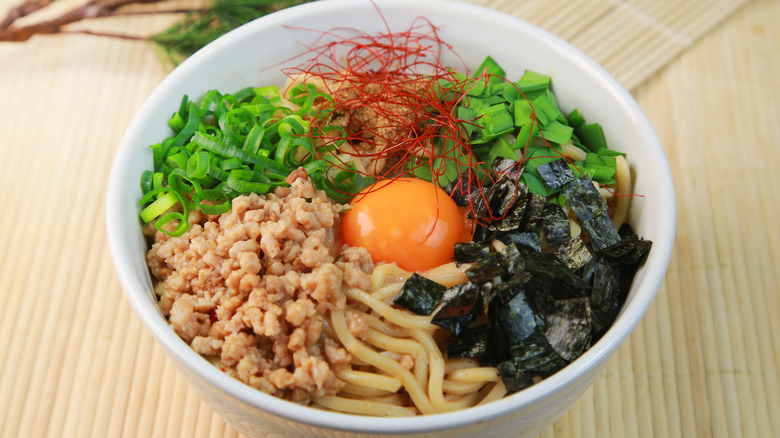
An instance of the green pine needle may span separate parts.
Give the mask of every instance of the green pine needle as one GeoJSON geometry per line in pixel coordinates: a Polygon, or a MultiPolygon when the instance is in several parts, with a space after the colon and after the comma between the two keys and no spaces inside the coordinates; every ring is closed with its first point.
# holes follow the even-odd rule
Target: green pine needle
{"type": "Polygon", "coordinates": [[[313,0],[215,0],[211,7],[206,9],[188,13],[184,18],[159,34],[149,38],[162,52],[165,58],[174,66],[178,64],[204,46],[220,36],[240,26],[269,13],[289,7],[308,2],[313,0]]]}

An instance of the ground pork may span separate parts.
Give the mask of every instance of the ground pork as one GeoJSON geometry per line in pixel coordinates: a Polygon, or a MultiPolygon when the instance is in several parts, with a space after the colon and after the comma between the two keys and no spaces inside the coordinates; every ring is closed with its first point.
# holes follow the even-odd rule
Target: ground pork
{"type": "MultiPolygon", "coordinates": [[[[145,229],[152,242],[147,255],[149,268],[156,280],[155,291],[159,296],[159,306],[177,334],[197,352],[212,359],[227,373],[256,388],[276,396],[303,403],[314,397],[337,393],[345,383],[336,377],[336,371],[349,368],[351,357],[347,351],[323,331],[323,317],[329,310],[346,308],[346,299],[341,286],[368,288],[370,274],[374,266],[366,249],[334,245],[332,237],[342,206],[332,203],[323,192],[315,190],[305,172],[297,170],[288,179],[290,185],[265,196],[254,195],[237,197],[232,202],[232,211],[220,216],[192,215],[190,229],[180,237],[173,237],[150,228],[145,229]]],[[[350,325],[356,336],[365,337],[366,323],[355,320],[350,325]]]]}

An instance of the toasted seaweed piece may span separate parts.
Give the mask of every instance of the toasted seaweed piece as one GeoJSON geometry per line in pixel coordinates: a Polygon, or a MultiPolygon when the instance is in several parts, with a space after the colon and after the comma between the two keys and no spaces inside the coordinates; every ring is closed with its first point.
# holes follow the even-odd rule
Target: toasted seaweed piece
{"type": "Polygon", "coordinates": [[[611,219],[607,214],[602,214],[585,221],[580,221],[583,230],[590,240],[592,246],[595,251],[599,251],[620,242],[621,238],[617,232],[611,219]]]}
{"type": "Polygon", "coordinates": [[[500,363],[506,360],[512,359],[508,346],[507,339],[504,329],[499,320],[499,312],[517,293],[521,293],[525,291],[525,284],[519,276],[511,278],[508,282],[494,284],[490,291],[492,296],[488,306],[488,322],[486,351],[482,357],[481,362],[484,366],[496,366],[500,363]]]}
{"type": "Polygon", "coordinates": [[[607,257],[616,263],[623,265],[635,265],[641,263],[649,252],[652,246],[652,242],[639,237],[628,224],[624,224],[621,228],[619,233],[622,239],[621,241],[600,250],[598,253],[607,257]]]}
{"type": "Polygon", "coordinates": [[[526,374],[516,365],[515,361],[510,359],[498,364],[499,373],[508,393],[506,394],[511,394],[519,391],[532,385],[533,383],[532,377],[526,374]]]}
{"type": "Polygon", "coordinates": [[[544,313],[548,311],[552,303],[556,300],[585,297],[589,296],[589,287],[582,278],[570,269],[552,253],[538,253],[525,250],[520,249],[525,265],[524,273],[530,278],[525,283],[529,301],[534,309],[538,312],[544,313]]]}
{"type": "Polygon", "coordinates": [[[462,179],[457,179],[453,181],[444,188],[445,192],[449,195],[458,206],[465,206],[469,205],[471,200],[479,193],[479,185],[476,178],[471,178],[470,180],[462,179]]]}
{"type": "Polygon", "coordinates": [[[545,198],[535,193],[528,193],[525,205],[523,219],[521,227],[524,231],[541,233],[543,221],[544,210],[546,202],[545,198]]]}
{"type": "Polygon", "coordinates": [[[498,276],[505,274],[506,272],[505,266],[501,262],[501,256],[496,253],[491,253],[486,256],[474,261],[471,267],[468,268],[465,273],[471,282],[478,283],[485,281],[488,281],[498,276]]]}
{"type": "Polygon", "coordinates": [[[491,174],[496,175],[505,175],[509,177],[514,180],[519,176],[518,174],[523,170],[516,165],[517,161],[505,157],[499,156],[494,159],[494,160],[490,167],[491,174]]]}
{"type": "Polygon", "coordinates": [[[510,209],[515,205],[516,201],[520,201],[521,195],[521,190],[509,176],[503,175],[493,185],[488,188],[486,195],[490,212],[492,217],[496,218],[505,216],[510,209]]]}
{"type": "Polygon", "coordinates": [[[494,234],[488,227],[480,222],[478,222],[475,227],[473,241],[482,242],[489,242],[494,234]]]}
{"type": "Polygon", "coordinates": [[[449,358],[477,358],[481,356],[486,352],[489,327],[486,323],[480,326],[464,328],[461,332],[450,337],[447,342],[446,350],[449,358]]]}
{"type": "Polygon", "coordinates": [[[435,316],[438,317],[447,317],[458,316],[471,313],[474,306],[477,305],[476,313],[484,311],[483,303],[481,299],[481,293],[480,286],[472,282],[466,282],[449,288],[445,291],[441,299],[441,305],[435,316]]]}
{"type": "Polygon", "coordinates": [[[564,359],[570,362],[577,358],[589,347],[591,338],[591,306],[589,298],[573,298],[575,299],[559,300],[555,301],[550,311],[546,316],[547,326],[545,335],[552,348],[564,359]]]}
{"type": "Polygon", "coordinates": [[[560,158],[538,166],[537,171],[550,189],[557,190],[565,185],[575,179],[575,175],[569,167],[567,160],[564,158],[560,158]]]}
{"type": "Polygon", "coordinates": [[[593,256],[581,238],[578,236],[569,238],[568,240],[554,249],[553,253],[568,266],[571,270],[575,271],[586,265],[593,257],[593,256]]]}
{"type": "Polygon", "coordinates": [[[605,262],[597,262],[594,266],[592,272],[592,279],[593,281],[590,299],[592,311],[592,321],[594,336],[595,339],[600,338],[603,333],[609,328],[614,321],[625,299],[624,294],[621,292],[620,271],[616,268],[605,262]]]}
{"type": "Polygon", "coordinates": [[[467,314],[445,317],[436,317],[432,319],[431,323],[457,336],[476,319],[476,315],[471,313],[465,313],[467,314]]]}
{"type": "Polygon", "coordinates": [[[550,202],[545,203],[542,218],[542,228],[545,239],[549,246],[554,246],[559,245],[567,241],[571,236],[571,227],[565,212],[564,212],[560,205],[550,202]]]}
{"type": "Polygon", "coordinates": [[[553,350],[545,336],[546,326],[543,317],[533,310],[529,303],[525,292],[517,292],[497,313],[498,321],[505,337],[504,342],[509,353],[518,369],[528,374],[546,376],[556,372],[568,363],[553,350]]]}
{"type": "Polygon", "coordinates": [[[454,246],[454,261],[459,265],[463,263],[467,263],[483,257],[489,255],[490,251],[488,242],[482,241],[473,241],[469,242],[457,243],[454,246]]]}
{"type": "Polygon", "coordinates": [[[427,316],[433,312],[440,302],[447,288],[445,286],[424,277],[414,272],[406,281],[398,294],[394,300],[394,304],[406,309],[416,314],[427,316]]]}
{"type": "Polygon", "coordinates": [[[467,282],[462,284],[451,287],[446,290],[441,300],[441,304],[432,321],[432,323],[437,325],[457,335],[466,327],[480,314],[485,312],[485,304],[482,298],[482,291],[479,285],[472,282],[467,282]]]}
{"type": "Polygon", "coordinates": [[[488,197],[491,208],[491,213],[494,218],[500,218],[490,223],[488,227],[491,231],[504,231],[515,230],[521,227],[526,213],[526,205],[530,194],[526,185],[519,183],[515,186],[515,181],[504,175],[499,180],[495,186],[489,191],[488,197]]]}
{"type": "Polygon", "coordinates": [[[517,247],[525,263],[525,269],[536,278],[537,277],[545,278],[559,287],[570,291],[570,293],[564,293],[565,296],[556,297],[556,299],[572,298],[586,296],[587,292],[588,286],[578,274],[571,269],[553,253],[539,252],[534,252],[517,247]]]}
{"type": "Polygon", "coordinates": [[[525,232],[517,230],[512,230],[510,231],[495,233],[494,237],[506,245],[513,244],[518,247],[525,247],[531,250],[539,252],[541,251],[541,247],[542,237],[540,233],[532,232],[525,232]]]}
{"type": "Polygon", "coordinates": [[[607,213],[607,205],[598,191],[593,185],[590,179],[586,177],[579,177],[563,187],[561,192],[581,222],[590,220],[595,217],[607,213]]]}
{"type": "Polygon", "coordinates": [[[588,178],[582,177],[573,180],[562,188],[561,192],[577,216],[585,233],[589,238],[594,250],[599,251],[622,240],[608,215],[606,203],[588,178]]]}
{"type": "MultiPolygon", "coordinates": [[[[505,244],[505,247],[498,251],[500,258],[500,262],[505,268],[507,275],[515,277],[522,274],[525,266],[525,263],[517,247],[514,243],[510,242],[505,244]]],[[[520,280],[519,277],[514,280],[520,280]]]]}

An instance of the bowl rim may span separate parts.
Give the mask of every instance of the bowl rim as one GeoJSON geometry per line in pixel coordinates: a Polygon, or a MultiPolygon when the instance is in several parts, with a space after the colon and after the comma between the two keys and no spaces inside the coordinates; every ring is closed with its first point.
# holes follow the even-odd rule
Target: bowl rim
{"type": "MultiPolygon", "coordinates": [[[[158,311],[141,297],[150,290],[126,268],[133,262],[120,243],[121,231],[119,213],[123,190],[119,175],[135,144],[129,140],[141,129],[139,115],[157,104],[155,97],[167,86],[204,61],[223,44],[242,39],[264,28],[336,7],[348,7],[365,4],[365,0],[322,0],[292,7],[264,16],[234,30],[212,42],[186,60],[158,84],[131,121],[116,152],[108,180],[106,200],[106,230],[110,253],[119,282],[128,300],[141,321],[168,353],[174,356],[178,362],[186,364],[192,373],[235,399],[276,416],[311,426],[350,432],[397,433],[430,432],[457,428],[509,414],[550,398],[610,358],[637,325],[652,303],[661,285],[670,261],[675,234],[676,208],[671,170],[659,139],[646,116],[629,92],[604,68],[567,41],[537,26],[505,13],[473,4],[444,0],[426,0],[425,8],[459,8],[466,14],[480,15],[504,22],[549,41],[556,50],[576,60],[583,68],[607,83],[616,96],[628,109],[661,162],[653,177],[669,188],[664,201],[666,207],[658,219],[663,238],[654,240],[652,251],[645,264],[646,280],[637,289],[632,300],[628,302],[606,334],[580,357],[555,374],[524,390],[495,402],[454,412],[398,419],[355,415],[320,410],[283,400],[261,392],[221,372],[193,350],[176,335],[158,311]]],[[[419,9],[419,0],[375,0],[378,8],[419,9]]]]}

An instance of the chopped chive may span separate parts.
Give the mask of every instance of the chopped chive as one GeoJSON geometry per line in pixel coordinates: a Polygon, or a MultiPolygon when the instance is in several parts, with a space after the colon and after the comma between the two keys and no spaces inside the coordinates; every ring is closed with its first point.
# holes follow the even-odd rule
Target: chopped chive
{"type": "Polygon", "coordinates": [[[521,78],[516,84],[524,93],[535,91],[546,91],[549,87],[551,83],[551,77],[529,70],[526,70],[521,78]]]}
{"type": "Polygon", "coordinates": [[[557,121],[553,121],[542,128],[541,132],[543,136],[547,141],[563,145],[567,144],[571,138],[574,129],[557,121]]]}
{"type": "Polygon", "coordinates": [[[592,152],[596,152],[606,147],[606,140],[603,133],[602,127],[597,123],[583,125],[576,129],[576,133],[578,138],[583,145],[592,152]]]}
{"type": "Polygon", "coordinates": [[[568,125],[574,128],[578,128],[584,124],[585,120],[578,109],[575,109],[566,117],[568,125]]]}
{"type": "Polygon", "coordinates": [[[533,115],[534,111],[530,104],[527,100],[523,99],[519,99],[514,101],[514,118],[515,126],[519,127],[528,124],[533,123],[533,115]]]}

